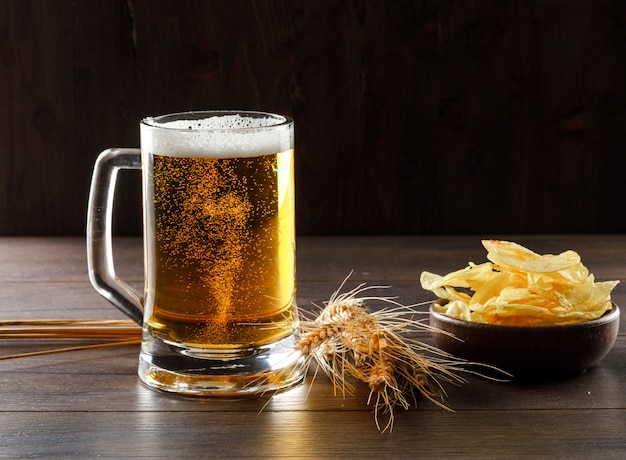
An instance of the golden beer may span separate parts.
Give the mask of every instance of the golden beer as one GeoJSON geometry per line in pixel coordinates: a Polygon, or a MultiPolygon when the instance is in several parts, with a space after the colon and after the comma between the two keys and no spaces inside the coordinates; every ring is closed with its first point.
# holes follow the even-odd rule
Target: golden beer
{"type": "Polygon", "coordinates": [[[154,230],[147,257],[153,261],[153,273],[146,285],[144,322],[150,333],[166,342],[187,347],[193,352],[246,349],[275,342],[293,333],[297,318],[295,298],[295,240],[292,149],[280,153],[270,152],[248,157],[217,158],[206,152],[197,157],[165,155],[154,152],[151,156],[150,182],[144,192],[153,204],[147,217],[154,230]]]}
{"type": "Polygon", "coordinates": [[[143,336],[138,371],[140,379],[150,387],[179,393],[203,395],[235,395],[286,389],[303,379],[302,358],[296,351],[298,324],[295,278],[295,238],[293,121],[289,117],[257,112],[190,112],[145,119],[141,125],[141,157],[143,182],[145,279],[143,302],[143,336]]]}

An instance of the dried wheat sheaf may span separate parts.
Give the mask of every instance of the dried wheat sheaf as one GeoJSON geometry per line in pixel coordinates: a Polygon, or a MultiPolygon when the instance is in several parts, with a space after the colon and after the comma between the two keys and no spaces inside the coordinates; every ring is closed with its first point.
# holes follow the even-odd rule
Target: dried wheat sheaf
{"type": "MultiPolygon", "coordinates": [[[[459,373],[471,373],[498,380],[507,380],[504,373],[488,366],[483,366],[493,371],[490,376],[477,372],[481,365],[457,358],[423,341],[423,336],[431,334],[432,328],[425,322],[426,314],[415,309],[422,304],[404,306],[392,298],[368,295],[373,289],[383,289],[389,286],[368,286],[361,284],[349,291],[340,294],[348,278],[316,313],[302,313],[301,335],[295,351],[303,356],[303,364],[307,370],[315,363],[330,379],[336,392],[340,392],[344,395],[354,395],[355,385],[350,381],[355,379],[368,385],[370,393],[367,403],[373,404],[376,426],[383,432],[393,430],[395,408],[408,409],[422,397],[446,410],[451,410],[445,403],[444,383],[461,384],[466,381],[459,373]],[[366,305],[372,302],[387,305],[374,311],[366,305]]],[[[316,369],[313,378],[319,374],[316,369]]]]}

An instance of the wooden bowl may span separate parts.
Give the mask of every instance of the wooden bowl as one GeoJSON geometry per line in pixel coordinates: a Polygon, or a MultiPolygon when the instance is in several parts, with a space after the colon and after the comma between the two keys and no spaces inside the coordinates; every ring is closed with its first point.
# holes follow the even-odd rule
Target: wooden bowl
{"type": "Polygon", "coordinates": [[[441,313],[430,307],[430,325],[445,333],[434,331],[433,336],[438,347],[454,356],[476,362],[495,366],[512,374],[514,378],[541,378],[560,377],[579,373],[599,363],[612,348],[616,340],[619,328],[620,310],[615,304],[613,309],[597,319],[573,324],[549,326],[506,326],[478,323],[456,319],[441,313]]]}

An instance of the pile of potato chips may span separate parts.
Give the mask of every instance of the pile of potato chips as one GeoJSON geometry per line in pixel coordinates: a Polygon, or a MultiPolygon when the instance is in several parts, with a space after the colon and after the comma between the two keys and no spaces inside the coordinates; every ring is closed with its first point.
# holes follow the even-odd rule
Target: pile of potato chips
{"type": "Polygon", "coordinates": [[[466,268],[442,276],[428,272],[422,272],[420,281],[423,288],[432,292],[441,300],[435,306],[440,312],[462,320],[503,325],[534,326],[565,324],[596,319],[612,308],[610,293],[619,281],[595,282],[594,277],[582,263],[579,254],[570,250],[557,255],[540,255],[516,243],[496,240],[483,240],[483,245],[488,250],[487,258],[490,262],[479,264],[470,263],[466,268]]]}

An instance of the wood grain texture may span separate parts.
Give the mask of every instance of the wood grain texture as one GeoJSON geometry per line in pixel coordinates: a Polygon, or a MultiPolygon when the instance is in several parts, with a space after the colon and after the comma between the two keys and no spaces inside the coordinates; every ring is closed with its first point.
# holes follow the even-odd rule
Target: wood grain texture
{"type": "MultiPolygon", "coordinates": [[[[143,116],[198,109],[223,108],[257,109],[287,113],[296,119],[298,233],[304,234],[570,233],[626,231],[626,214],[612,212],[626,201],[625,160],[626,96],[622,82],[626,79],[625,6],[618,0],[517,0],[489,1],[451,0],[249,1],[93,0],[77,2],[58,0],[1,0],[0,5],[0,199],[0,235],[83,235],[90,175],[96,155],[109,146],[138,146],[138,122],[143,116]]],[[[124,173],[117,192],[116,233],[139,235],[141,226],[139,174],[124,173]]]]}
{"type": "Polygon", "coordinates": [[[240,413],[162,412],[36,413],[23,413],[6,418],[0,415],[0,421],[10,426],[3,437],[4,451],[10,456],[57,458],[83,457],[166,458],[178,457],[191,453],[212,458],[275,458],[298,459],[339,458],[388,458],[392,454],[394,459],[441,458],[582,459],[622,459],[624,450],[623,432],[618,423],[626,423],[624,412],[615,410],[596,411],[578,410],[555,411],[548,413],[537,411],[463,411],[452,414],[440,412],[402,413],[398,416],[401,425],[389,437],[373,431],[367,416],[356,417],[353,411],[334,412],[284,413],[265,411],[258,414],[240,413]],[[592,441],[583,438],[579,430],[582,425],[597,427],[596,435],[592,441]],[[560,425],[557,435],[549,426],[560,425]],[[471,430],[471,436],[458,434],[471,430]],[[457,442],[461,435],[463,444],[457,442]]]}
{"type": "MultiPolygon", "coordinates": [[[[500,383],[469,376],[461,386],[445,385],[450,413],[423,401],[408,411],[397,410],[393,434],[380,434],[376,429],[366,387],[358,385],[355,397],[336,396],[329,381],[322,375],[274,398],[231,400],[178,397],[147,389],[137,378],[138,346],[97,349],[0,361],[0,457],[13,458],[183,458],[403,458],[621,459],[626,451],[626,408],[623,383],[626,378],[626,315],[622,315],[620,333],[614,348],[599,365],[578,376],[561,380],[500,383]]],[[[403,304],[431,300],[418,284],[419,274],[424,269],[442,272],[464,267],[468,260],[483,262],[485,255],[476,236],[390,236],[382,237],[301,237],[298,241],[298,303],[303,309],[324,302],[353,268],[348,288],[361,283],[391,286],[383,292],[398,297],[403,304]]],[[[87,276],[84,238],[4,238],[0,238],[0,319],[71,318],[122,318],[121,314],[91,289],[87,276]]],[[[598,279],[618,279],[623,283],[614,290],[613,301],[626,306],[626,235],[508,235],[508,239],[520,241],[539,252],[556,252],[573,247],[598,279]]],[[[141,239],[118,238],[115,245],[118,274],[135,285],[142,282],[141,239]]],[[[0,355],[58,347],[67,341],[0,341],[0,355]]]]}

